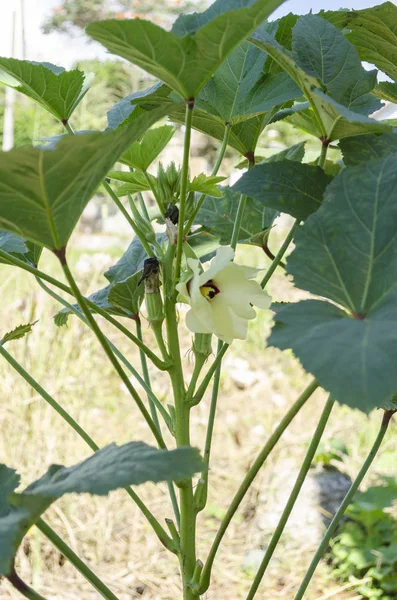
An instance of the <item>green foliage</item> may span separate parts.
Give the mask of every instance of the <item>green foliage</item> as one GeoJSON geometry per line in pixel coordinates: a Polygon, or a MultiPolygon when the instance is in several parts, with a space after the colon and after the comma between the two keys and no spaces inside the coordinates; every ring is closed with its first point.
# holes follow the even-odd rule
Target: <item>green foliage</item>
{"type": "Polygon", "coordinates": [[[223,13],[210,20],[192,35],[178,37],[150,22],[138,19],[130,21],[120,21],[112,20],[89,24],[86,30],[89,36],[101,43],[111,52],[128,60],[161,80],[184,98],[194,97],[210,78],[212,74],[235,48],[251,33],[281,4],[283,0],[257,0],[251,6],[223,13]]]}
{"type": "Polygon", "coordinates": [[[33,327],[37,321],[36,322],[25,324],[21,324],[11,331],[5,334],[0,341],[0,344],[3,345],[8,342],[23,338],[27,334],[31,333],[33,327]]]}
{"type": "Polygon", "coordinates": [[[153,448],[142,442],[131,442],[121,446],[112,444],[98,451],[90,457],[77,465],[68,468],[58,465],[52,465],[44,476],[31,484],[21,493],[13,493],[20,481],[14,470],[0,464],[0,575],[7,575],[10,571],[13,558],[27,530],[32,526],[54,501],[66,494],[73,493],[87,493],[106,496],[110,491],[133,485],[138,485],[149,481],[153,482],[183,480],[202,470],[203,464],[197,449],[190,447],[176,449],[171,451],[153,448]]]}
{"type": "Polygon", "coordinates": [[[312,372],[320,382],[339,401],[368,412],[391,398],[397,387],[397,379],[392,371],[394,340],[396,335],[394,310],[396,295],[394,273],[396,268],[395,251],[395,225],[397,217],[395,205],[389,201],[397,184],[396,165],[396,154],[367,164],[343,170],[327,188],[323,205],[302,226],[295,237],[296,247],[288,262],[287,268],[297,286],[319,296],[329,299],[337,305],[317,300],[309,300],[277,308],[276,323],[269,341],[279,348],[292,348],[306,369],[312,372]],[[319,343],[323,349],[319,354],[319,343]]]}
{"type": "MultiPolygon", "coordinates": [[[[232,234],[240,198],[240,194],[229,187],[223,188],[223,197],[216,199],[207,197],[199,211],[196,217],[195,223],[202,225],[205,231],[212,234],[222,244],[230,244],[232,234]]],[[[250,243],[262,247],[264,240],[267,236],[277,214],[277,211],[269,209],[260,201],[249,198],[246,207],[240,228],[239,237],[239,242],[250,243]]]]}
{"type": "Polygon", "coordinates": [[[85,206],[112,165],[130,144],[132,140],[140,137],[145,130],[162,116],[162,109],[147,114],[143,114],[130,125],[116,132],[83,134],[76,136],[66,136],[60,140],[55,149],[24,147],[0,156],[0,201],[2,208],[0,223],[6,230],[23,235],[30,240],[52,249],[60,249],[65,246],[85,206]],[[22,170],[25,175],[22,180],[20,175],[22,170]]]}
{"type": "Polygon", "coordinates": [[[152,163],[158,156],[166,146],[173,136],[175,132],[174,127],[166,125],[161,127],[155,128],[147,131],[141,140],[134,142],[120,158],[120,162],[130,167],[144,171],[146,171],[152,163]]]}
{"type": "Polygon", "coordinates": [[[266,207],[281,212],[290,214],[299,220],[303,220],[320,207],[325,190],[330,180],[321,168],[289,160],[281,160],[259,165],[247,171],[233,187],[233,189],[255,199],[266,207]]]}
{"type": "Polygon", "coordinates": [[[347,511],[348,520],[340,526],[337,536],[332,543],[328,558],[331,563],[333,575],[343,581],[364,580],[356,587],[357,592],[364,598],[372,600],[379,598],[383,600],[391,600],[397,595],[397,579],[396,575],[397,563],[397,521],[386,509],[392,506],[397,499],[397,484],[395,478],[385,478],[385,484],[371,487],[366,492],[357,494],[347,511]]]}
{"type": "Polygon", "coordinates": [[[343,440],[333,438],[327,443],[320,442],[315,455],[313,459],[313,465],[320,465],[326,468],[333,467],[334,461],[339,462],[343,462],[349,454],[349,452],[343,440]]]}
{"type": "Polygon", "coordinates": [[[14,88],[32,99],[55,117],[61,121],[68,121],[74,110],[81,101],[89,89],[90,81],[82,72],[76,69],[69,71],[48,63],[37,63],[9,58],[0,58],[0,82],[14,88]]]}

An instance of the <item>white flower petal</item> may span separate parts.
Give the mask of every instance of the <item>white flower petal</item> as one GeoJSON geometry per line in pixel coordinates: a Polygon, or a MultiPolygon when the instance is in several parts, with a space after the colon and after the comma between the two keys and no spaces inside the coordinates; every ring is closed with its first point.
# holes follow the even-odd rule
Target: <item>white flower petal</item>
{"type": "Polygon", "coordinates": [[[200,275],[200,285],[204,285],[208,281],[214,278],[216,274],[223,270],[225,267],[229,266],[234,257],[235,252],[231,247],[227,246],[221,246],[217,251],[216,256],[212,259],[210,264],[209,269],[200,275]]]}
{"type": "Polygon", "coordinates": [[[212,315],[210,315],[210,319],[204,320],[200,319],[201,314],[197,312],[193,309],[190,309],[186,315],[186,325],[191,332],[196,333],[214,333],[214,323],[212,319],[212,315]]]}

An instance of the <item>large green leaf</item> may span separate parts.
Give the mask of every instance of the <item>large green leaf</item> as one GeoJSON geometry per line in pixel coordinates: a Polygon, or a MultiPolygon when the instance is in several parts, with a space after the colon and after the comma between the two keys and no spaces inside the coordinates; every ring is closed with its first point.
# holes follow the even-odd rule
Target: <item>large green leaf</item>
{"type": "Polygon", "coordinates": [[[321,168],[289,160],[283,160],[258,165],[244,174],[233,187],[233,189],[255,199],[265,207],[289,214],[300,220],[304,220],[320,207],[326,187],[329,183],[330,179],[321,168]]]}
{"type": "Polygon", "coordinates": [[[297,286],[323,298],[327,298],[341,307],[322,301],[310,300],[277,308],[276,323],[269,341],[279,348],[292,348],[306,369],[312,372],[326,389],[339,401],[367,412],[377,406],[381,406],[397,392],[397,373],[395,366],[397,355],[397,205],[393,200],[397,183],[397,153],[366,164],[342,170],[326,190],[324,202],[318,211],[311,216],[295,235],[296,248],[288,259],[287,271],[292,275],[297,286]]]}
{"type": "Polygon", "coordinates": [[[69,71],[48,63],[41,63],[0,57],[0,82],[14,88],[32,99],[62,122],[67,122],[76,107],[89,89],[90,81],[83,72],[76,69],[69,71]]]}
{"type": "Polygon", "coordinates": [[[358,137],[346,138],[342,140],[339,145],[343,155],[343,159],[346,166],[353,166],[393,154],[397,152],[397,135],[393,133],[385,133],[382,135],[366,135],[358,137]]]}
{"type": "Polygon", "coordinates": [[[0,226],[6,230],[43,245],[51,250],[64,248],[83,210],[100,183],[119,156],[126,150],[133,140],[139,138],[148,127],[164,115],[164,107],[158,109],[143,114],[131,124],[113,132],[105,133],[97,132],[73,136],[67,135],[60,140],[54,149],[23,147],[0,154],[0,226]]]}
{"type": "MultiPolygon", "coordinates": [[[[373,132],[381,132],[391,130],[390,126],[378,122],[357,111],[375,110],[377,100],[367,93],[371,85],[376,83],[373,74],[371,80],[355,67],[355,79],[356,87],[353,92],[348,86],[351,69],[342,69],[342,74],[338,74],[327,61],[327,70],[321,67],[322,63],[318,56],[332,55],[332,33],[342,35],[337,29],[319,17],[308,15],[299,19],[292,32],[294,51],[290,52],[279,44],[270,34],[263,30],[255,32],[250,40],[268,53],[271,58],[298,84],[310,104],[310,108],[289,117],[290,121],[317,137],[331,141],[345,137],[373,132]],[[319,43],[312,45],[312,54],[306,55],[304,38],[308,31],[314,40],[317,32],[322,42],[328,45],[323,47],[319,43]],[[333,84],[332,74],[339,80],[338,86],[333,84]],[[323,23],[333,30],[324,29],[323,23]],[[336,99],[330,95],[335,94],[336,99]]],[[[351,50],[345,58],[349,57],[354,48],[350,46],[351,50]]]]}
{"type": "Polygon", "coordinates": [[[131,442],[122,446],[110,445],[98,451],[93,455],[79,464],[68,468],[53,464],[45,475],[30,485],[20,494],[13,493],[19,480],[14,471],[0,464],[0,575],[8,575],[14,556],[28,528],[32,526],[46,509],[57,499],[66,494],[73,493],[88,493],[98,495],[106,495],[112,490],[151,481],[155,482],[182,480],[191,477],[202,470],[204,466],[197,449],[190,447],[184,447],[170,451],[153,448],[142,442],[131,442]]]}
{"type": "MultiPolygon", "coordinates": [[[[222,244],[230,244],[240,198],[240,193],[236,193],[233,189],[227,187],[222,189],[223,193],[223,197],[216,199],[207,197],[199,211],[196,217],[195,223],[203,226],[206,232],[211,233],[222,244]]],[[[266,237],[278,212],[265,207],[263,203],[254,199],[248,198],[240,228],[238,241],[258,245],[262,247],[264,236],[266,237]]]]}
{"type": "Polygon", "coordinates": [[[172,126],[167,125],[160,127],[148,130],[140,141],[135,141],[121,157],[119,160],[130,167],[146,171],[152,163],[162,151],[174,135],[175,130],[172,126]]]}
{"type": "Polygon", "coordinates": [[[386,2],[368,9],[349,11],[325,12],[323,16],[339,27],[347,30],[346,38],[356,47],[361,59],[373,64],[394,80],[397,80],[397,8],[393,2],[386,2]]]}
{"type": "Polygon", "coordinates": [[[292,46],[294,59],[299,67],[308,75],[316,78],[321,81],[327,94],[337,102],[356,112],[368,115],[381,107],[380,102],[370,93],[376,82],[376,71],[366,71],[362,65],[356,49],[335,26],[318,16],[310,14],[298,19],[292,33],[293,39],[292,46]]]}
{"type": "Polygon", "coordinates": [[[206,85],[201,91],[196,102],[196,106],[228,123],[234,124],[240,121],[245,120],[256,114],[261,114],[301,95],[300,89],[285,72],[275,75],[263,74],[263,68],[267,55],[260,49],[245,41],[233,51],[217,70],[206,85]]]}
{"type": "Polygon", "coordinates": [[[284,0],[257,0],[249,6],[235,10],[229,10],[217,16],[198,29],[194,34],[180,37],[168,32],[151,22],[138,19],[132,20],[110,20],[89,24],[86,30],[89,36],[103,44],[111,52],[123,57],[157,77],[185,98],[194,97],[210,78],[212,74],[232,51],[252,33],[284,0]]]}
{"type": "Polygon", "coordinates": [[[123,182],[125,183],[119,186],[116,190],[117,195],[121,197],[130,194],[135,194],[144,191],[151,190],[150,181],[154,184],[156,183],[156,178],[149,174],[147,178],[144,173],[137,171],[132,172],[128,171],[112,171],[108,173],[108,178],[123,182]]]}

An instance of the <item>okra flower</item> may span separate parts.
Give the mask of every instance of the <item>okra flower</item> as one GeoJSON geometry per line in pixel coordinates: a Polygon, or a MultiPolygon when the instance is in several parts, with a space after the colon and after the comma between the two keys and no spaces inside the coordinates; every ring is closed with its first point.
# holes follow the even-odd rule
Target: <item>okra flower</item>
{"type": "Polygon", "coordinates": [[[238,265],[233,262],[234,250],[227,246],[220,246],[207,271],[202,272],[199,260],[190,258],[187,261],[189,269],[183,276],[177,287],[179,293],[178,300],[188,303],[191,307],[186,316],[186,325],[194,333],[213,333],[220,339],[229,344],[235,339],[245,339],[247,334],[248,321],[255,318],[256,314],[253,305],[265,309],[269,308],[271,301],[270,297],[253,278],[257,275],[258,269],[238,265]]]}

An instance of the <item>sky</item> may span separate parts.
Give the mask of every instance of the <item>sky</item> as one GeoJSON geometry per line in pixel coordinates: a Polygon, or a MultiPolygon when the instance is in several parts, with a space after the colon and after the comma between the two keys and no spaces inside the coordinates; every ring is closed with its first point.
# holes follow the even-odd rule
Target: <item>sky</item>
{"type": "MultiPolygon", "coordinates": [[[[87,43],[83,36],[70,37],[66,35],[56,34],[45,35],[41,33],[40,26],[53,8],[59,5],[59,0],[0,0],[0,56],[11,57],[12,21],[12,15],[15,10],[16,17],[16,43],[15,56],[22,59],[21,27],[20,12],[21,2],[25,5],[26,54],[25,58],[29,60],[53,62],[52,63],[69,69],[77,59],[106,58],[106,53],[97,43],[87,43]]],[[[272,15],[271,19],[280,17],[290,12],[298,14],[304,14],[310,11],[317,12],[322,9],[338,9],[342,6],[346,8],[356,9],[369,7],[383,2],[381,0],[288,0],[272,15]]],[[[397,0],[393,3],[397,5],[397,0]]]]}

